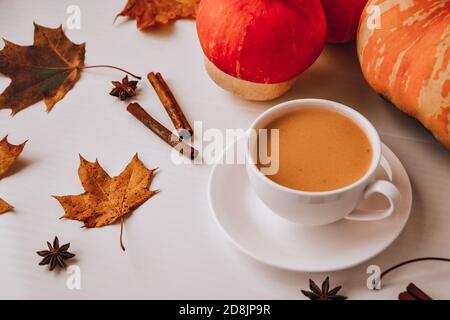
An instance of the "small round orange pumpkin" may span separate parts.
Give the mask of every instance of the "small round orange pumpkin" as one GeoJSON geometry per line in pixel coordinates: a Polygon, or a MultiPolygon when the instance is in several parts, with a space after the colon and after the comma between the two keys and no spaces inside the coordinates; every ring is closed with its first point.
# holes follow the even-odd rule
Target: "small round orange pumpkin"
{"type": "Polygon", "coordinates": [[[361,18],[358,34],[357,45],[360,62],[364,76],[374,90],[387,98],[400,109],[421,121],[424,126],[431,130],[437,139],[450,149],[450,0],[407,1],[403,0],[369,0],[361,18]]]}
{"type": "Polygon", "coordinates": [[[326,33],[326,20],[322,5],[319,0],[201,0],[197,14],[197,32],[205,57],[205,63],[206,69],[212,80],[221,87],[237,95],[249,100],[258,100],[262,101],[274,99],[280,96],[290,89],[299,75],[315,62],[323,49],[326,33]]]}

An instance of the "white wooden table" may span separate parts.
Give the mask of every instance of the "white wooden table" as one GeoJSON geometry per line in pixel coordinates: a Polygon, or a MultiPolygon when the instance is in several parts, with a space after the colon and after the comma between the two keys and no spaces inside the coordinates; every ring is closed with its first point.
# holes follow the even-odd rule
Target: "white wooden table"
{"type": "MultiPolygon", "coordinates": [[[[39,103],[11,118],[8,110],[0,110],[0,136],[9,134],[11,142],[19,143],[29,139],[26,149],[11,174],[0,182],[0,195],[16,207],[16,212],[0,216],[0,298],[44,298],[79,299],[83,298],[290,299],[303,299],[299,289],[307,288],[308,278],[323,281],[327,274],[308,274],[287,272],[267,267],[245,256],[229,243],[214,222],[207,203],[207,181],[212,166],[173,165],[168,147],[125,111],[126,104],[110,96],[111,80],[122,79],[122,73],[104,69],[86,70],[72,91],[49,114],[45,113],[43,102],[39,103]],[[114,175],[120,173],[136,151],[147,166],[161,168],[152,186],[163,191],[134,212],[125,225],[126,253],[119,250],[119,225],[92,230],[81,229],[78,221],[57,220],[62,214],[62,208],[50,195],[79,194],[82,190],[77,175],[78,153],[93,161],[97,157],[108,172],[114,175]],[[38,266],[39,258],[35,253],[57,234],[62,242],[71,242],[81,273],[81,290],[69,290],[66,286],[67,273],[51,273],[38,266]]],[[[450,299],[450,267],[447,263],[425,262],[405,267],[388,276],[381,291],[373,292],[366,288],[366,267],[374,263],[383,269],[407,259],[424,256],[450,256],[450,152],[436,142],[419,123],[398,111],[372,91],[361,75],[353,45],[327,47],[317,63],[302,76],[292,91],[275,102],[255,103],[241,100],[226,93],[211,82],[203,68],[203,59],[193,21],[179,21],[174,25],[150,32],[141,32],[136,29],[135,22],[124,19],[113,25],[113,18],[126,1],[98,1],[78,0],[82,16],[81,30],[65,30],[74,42],[87,42],[86,64],[114,64],[144,76],[150,71],[159,71],[164,74],[191,121],[201,120],[205,128],[246,128],[257,115],[276,103],[296,98],[308,97],[332,99],[354,107],[370,119],[379,131],[384,142],[399,156],[410,175],[414,193],[413,208],[409,222],[400,237],[384,252],[366,263],[348,270],[330,274],[332,283],[344,285],[342,293],[353,299],[395,299],[409,282],[414,282],[434,298],[450,299]]],[[[23,45],[32,44],[33,21],[46,26],[56,27],[67,20],[66,8],[74,1],[47,1],[3,0],[0,4],[0,36],[23,45]]],[[[140,83],[139,102],[169,128],[171,123],[149,83],[145,79],[140,83]]],[[[0,91],[8,85],[9,79],[0,76],[0,91]]]]}

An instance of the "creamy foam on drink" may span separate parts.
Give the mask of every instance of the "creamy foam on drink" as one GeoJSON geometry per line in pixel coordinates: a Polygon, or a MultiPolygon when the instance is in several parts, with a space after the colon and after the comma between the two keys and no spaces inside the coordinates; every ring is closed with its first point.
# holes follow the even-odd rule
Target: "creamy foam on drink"
{"type": "MultiPolygon", "coordinates": [[[[305,191],[317,192],[335,190],[351,184],[363,177],[370,165],[373,155],[372,149],[369,139],[361,127],[350,118],[339,112],[323,108],[311,107],[293,111],[274,120],[267,125],[267,129],[279,129],[279,146],[273,145],[269,134],[268,139],[268,151],[275,147],[279,147],[279,171],[273,175],[266,176],[277,183],[290,188],[305,191]]],[[[258,163],[258,168],[266,166],[258,163]]]]}

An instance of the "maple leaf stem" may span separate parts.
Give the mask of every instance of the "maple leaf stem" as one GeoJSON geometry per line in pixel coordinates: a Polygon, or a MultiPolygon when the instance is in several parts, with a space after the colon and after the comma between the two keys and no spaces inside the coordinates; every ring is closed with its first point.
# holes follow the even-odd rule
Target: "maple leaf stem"
{"type": "Polygon", "coordinates": [[[123,72],[141,81],[142,77],[135,75],[132,73],[128,71],[121,68],[110,65],[89,65],[91,66],[86,66],[78,67],[78,69],[82,69],[99,68],[110,68],[118,70],[123,72]]]}
{"type": "Polygon", "coordinates": [[[120,237],[120,245],[123,251],[126,251],[125,247],[123,243],[123,232],[124,220],[122,216],[121,221],[120,237]]]}
{"type": "Polygon", "coordinates": [[[34,68],[38,68],[50,70],[75,70],[75,69],[79,70],[95,68],[110,68],[118,70],[123,72],[141,81],[142,77],[136,75],[124,69],[110,65],[90,65],[90,66],[70,67],[51,67],[47,66],[43,67],[36,67],[34,68]]]}

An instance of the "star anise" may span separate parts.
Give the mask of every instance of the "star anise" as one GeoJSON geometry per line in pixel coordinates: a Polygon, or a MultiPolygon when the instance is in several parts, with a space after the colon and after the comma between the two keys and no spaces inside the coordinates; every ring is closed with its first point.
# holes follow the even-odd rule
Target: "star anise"
{"type": "Polygon", "coordinates": [[[310,278],[309,283],[309,287],[311,291],[309,291],[301,290],[302,293],[311,300],[345,300],[348,298],[347,297],[340,295],[337,294],[342,287],[343,286],[339,286],[333,289],[329,290],[329,277],[327,277],[323,283],[321,288],[312,280],[310,278]]]}
{"type": "Polygon", "coordinates": [[[127,99],[136,95],[136,90],[138,81],[129,81],[128,79],[128,75],[122,79],[122,82],[116,81],[111,81],[114,86],[114,87],[110,93],[110,95],[120,98],[120,100],[127,100],[127,99]]]}
{"type": "Polygon", "coordinates": [[[43,258],[39,265],[45,265],[50,264],[49,270],[52,271],[58,266],[62,268],[66,268],[65,260],[71,259],[76,255],[68,252],[69,246],[70,248],[70,243],[65,244],[59,247],[59,242],[58,237],[55,236],[53,243],[53,245],[47,242],[48,250],[38,251],[37,254],[43,258]]]}

